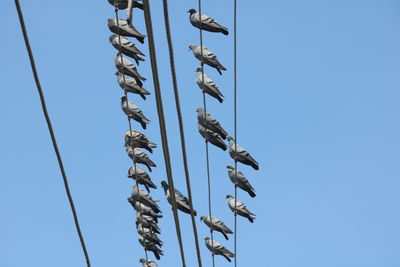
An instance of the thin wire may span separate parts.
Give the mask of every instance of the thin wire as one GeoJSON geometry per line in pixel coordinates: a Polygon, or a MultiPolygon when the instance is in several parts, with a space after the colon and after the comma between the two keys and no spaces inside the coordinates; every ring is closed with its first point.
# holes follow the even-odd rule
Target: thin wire
{"type": "Polygon", "coordinates": [[[36,84],[45,118],[51,138],[53,146],[57,159],[62,176],[66,193],[68,198],[71,210],[73,215],[74,221],[81,245],[86,261],[87,266],[90,267],[91,265],[89,255],[86,247],[84,238],[80,228],[80,226],[77,214],[71,193],[69,188],[68,179],[64,168],[62,159],[57,143],[50,117],[47,110],[44,94],[41,86],[37,71],[33,54],[30,44],[19,0],[15,0],[15,3],[18,14],[25,43],[29,57],[32,70],[34,78],[36,84]]]}
{"type": "Polygon", "coordinates": [[[196,248],[197,258],[199,267],[202,267],[201,255],[195,217],[193,208],[191,187],[190,182],[189,169],[187,159],[186,150],[186,146],[182,114],[180,106],[180,102],[179,93],[176,75],[173,46],[172,41],[169,19],[168,2],[167,0],[163,0],[164,10],[164,16],[166,32],[169,50],[170,63],[172,78],[175,100],[180,132],[181,146],[183,162],[186,180],[191,218],[196,248]]]}
{"type": "MultiPolygon", "coordinates": [[[[119,43],[120,61],[121,59],[122,68],[124,68],[123,57],[121,49],[122,48],[122,44],[120,32],[119,19],[119,10],[117,2],[115,5],[115,10],[117,25],[117,32],[119,43]]],[[[125,87],[126,87],[126,78],[124,73],[122,71],[123,81],[124,93],[125,95],[127,106],[129,102],[128,96],[128,92],[125,87]]],[[[129,113],[128,111],[127,117],[129,128],[129,133],[132,134],[132,127],[131,118],[129,117],[129,113]]],[[[134,166],[134,175],[135,179],[137,174],[136,167],[136,163],[132,157],[132,161],[134,166]]],[[[139,212],[141,220],[142,221],[143,219],[141,209],[141,205],[139,205],[139,212]]],[[[148,255],[147,250],[144,246],[144,249],[146,260],[148,260],[148,255]]],[[[136,180],[136,185],[139,190],[139,184],[137,180],[137,178],[136,180]]],[[[152,232],[151,230],[151,234],[152,236],[152,232]]]]}
{"type": "MultiPolygon", "coordinates": [[[[209,159],[209,155],[208,142],[209,141],[205,140],[206,160],[207,172],[208,194],[208,201],[209,217],[210,222],[211,220],[212,213],[211,186],[210,168],[209,159]]],[[[200,37],[201,59],[202,85],[205,86],[204,83],[204,63],[202,62],[203,58],[203,42],[202,21],[202,1],[198,0],[199,17],[200,23],[199,31],[200,37]]],[[[204,118],[206,122],[207,117],[207,113],[206,96],[204,88],[203,91],[203,100],[204,118]]],[[[211,241],[212,247],[214,243],[213,233],[213,229],[211,226],[210,231],[211,241]]],[[[214,253],[212,253],[212,261],[213,267],[215,267],[215,260],[214,253]]]]}
{"type": "Polygon", "coordinates": [[[143,5],[147,32],[148,34],[149,50],[155,94],[161,136],[164,158],[165,163],[166,167],[166,171],[169,187],[169,191],[172,204],[174,218],[176,231],[179,245],[180,249],[180,253],[183,267],[186,267],[183,245],[178,214],[177,209],[175,194],[174,182],[172,176],[172,170],[171,166],[170,157],[164,113],[159,80],[155,46],[154,41],[153,30],[150,7],[149,0],[143,0],[143,5]]]}
{"type": "MultiPolygon", "coordinates": [[[[235,154],[237,150],[237,0],[234,0],[234,128],[235,150],[235,154]]],[[[235,203],[234,224],[234,263],[235,267],[237,267],[237,212],[236,214],[237,206],[237,161],[235,158],[234,163],[235,161],[235,186],[234,184],[235,192],[235,203]]]]}

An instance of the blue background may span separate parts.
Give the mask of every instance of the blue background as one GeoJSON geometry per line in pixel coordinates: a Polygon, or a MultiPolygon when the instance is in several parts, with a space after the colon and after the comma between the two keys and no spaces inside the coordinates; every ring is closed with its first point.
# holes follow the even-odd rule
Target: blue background
{"type": "MultiPolygon", "coordinates": [[[[399,115],[400,55],[400,2],[395,0],[297,1],[293,0],[259,1],[238,1],[238,141],[262,164],[258,173],[247,166],[239,166],[257,190],[257,197],[251,200],[246,193],[239,192],[239,198],[258,216],[254,225],[239,217],[238,252],[239,266],[308,267],[400,267],[399,163],[400,133],[399,115]]],[[[123,148],[123,134],[128,126],[119,104],[122,91],[116,82],[114,61],[115,51],[108,40],[107,17],[114,17],[113,8],[105,1],[22,1],[22,5],[37,64],[87,244],[94,267],[138,266],[144,250],[138,245],[134,224],[134,212],[127,201],[133,182],[125,176],[131,163],[123,148]]],[[[2,136],[0,143],[0,206],[1,212],[0,265],[6,267],[45,267],[84,266],[84,261],[28,62],[14,3],[9,0],[0,2],[0,20],[2,27],[0,58],[1,87],[0,107],[2,136]]],[[[193,1],[169,1],[177,69],[184,118],[195,207],[201,216],[207,213],[204,143],[197,132],[195,109],[202,105],[201,93],[194,81],[197,62],[187,48],[190,43],[199,43],[198,31],[190,25],[186,11],[198,5],[193,1]]],[[[161,80],[176,187],[186,193],[180,150],[161,1],[151,1],[161,80]]],[[[233,133],[233,35],[205,33],[204,44],[214,52],[229,70],[221,76],[208,67],[206,72],[217,84],[226,97],[223,105],[208,97],[208,109],[229,132],[233,133]]],[[[234,191],[224,166],[232,161],[227,154],[211,146],[213,213],[233,228],[233,216],[226,203],[225,195],[234,191]]],[[[159,266],[180,266],[178,247],[170,208],[160,188],[151,194],[161,201],[164,217],[160,224],[165,253],[159,266]]],[[[233,1],[204,1],[202,11],[233,30],[233,1]]],[[[161,145],[154,94],[145,102],[136,95],[129,96],[153,122],[145,133],[150,139],[161,145]]],[[[180,214],[188,266],[197,266],[189,215],[180,214]]],[[[158,186],[165,177],[161,146],[151,156],[159,166],[151,175],[158,186]]],[[[144,86],[153,93],[149,61],[140,65],[140,72],[149,79],[144,86]]],[[[140,31],[145,32],[142,11],[135,11],[134,23],[140,31]]],[[[211,258],[201,239],[204,266],[210,266],[211,258]]],[[[198,216],[199,235],[202,240],[209,232],[198,216]]],[[[214,237],[233,251],[233,238],[226,242],[218,232],[214,237]]],[[[216,257],[217,266],[231,266],[224,258],[216,257]]],[[[138,47],[148,54],[147,43],[138,47]]]]}

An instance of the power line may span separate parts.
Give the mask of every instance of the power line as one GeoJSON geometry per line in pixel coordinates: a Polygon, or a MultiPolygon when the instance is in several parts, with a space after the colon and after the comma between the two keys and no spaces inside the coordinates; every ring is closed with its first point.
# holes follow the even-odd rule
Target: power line
{"type": "Polygon", "coordinates": [[[80,228],[80,226],[77,214],[71,193],[69,187],[68,179],[65,171],[62,159],[57,143],[50,117],[48,113],[44,95],[40,82],[36,67],[34,58],[27,32],[22,11],[20,5],[19,0],[15,0],[15,3],[25,43],[29,57],[32,70],[34,78],[39,95],[41,103],[42,109],[48,128],[51,138],[53,146],[57,159],[62,176],[66,193],[68,198],[71,210],[73,215],[74,221],[81,245],[86,261],[87,266],[90,267],[91,265],[89,255],[86,247],[84,238],[80,228]]]}
{"type": "Polygon", "coordinates": [[[159,81],[156,55],[151,14],[149,0],[143,0],[143,3],[145,19],[149,45],[149,50],[152,72],[155,94],[158,115],[159,121],[162,144],[167,177],[169,186],[169,191],[172,204],[175,224],[178,241],[180,249],[180,253],[183,267],[186,267],[185,260],[182,238],[180,228],[179,218],[176,204],[174,183],[173,181],[168,142],[167,133],[162,100],[160,85],[159,81]]]}
{"type": "Polygon", "coordinates": [[[171,33],[169,19],[168,2],[167,0],[163,0],[164,10],[164,16],[166,32],[168,44],[169,49],[170,63],[172,78],[174,93],[179,125],[181,143],[182,155],[183,161],[187,187],[191,218],[194,236],[197,256],[199,267],[202,267],[202,263],[201,259],[199,242],[195,218],[193,210],[193,206],[191,189],[189,171],[186,152],[186,146],[183,123],[182,114],[180,106],[179,92],[178,87],[175,68],[174,55],[171,33]]]}
{"type": "MultiPolygon", "coordinates": [[[[233,13],[234,19],[234,129],[235,149],[235,154],[237,150],[237,0],[234,0],[234,15],[233,13]]],[[[235,267],[237,267],[237,211],[237,174],[237,160],[235,160],[235,183],[234,187],[235,199],[234,225],[234,263],[235,267]]]]}

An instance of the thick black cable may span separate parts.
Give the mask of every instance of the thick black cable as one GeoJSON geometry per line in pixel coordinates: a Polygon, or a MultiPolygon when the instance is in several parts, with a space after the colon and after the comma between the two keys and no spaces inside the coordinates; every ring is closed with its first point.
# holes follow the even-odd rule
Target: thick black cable
{"type": "Polygon", "coordinates": [[[172,170],[171,166],[169,149],[167,136],[167,132],[164,114],[161,92],[159,80],[157,63],[155,45],[154,41],[153,30],[150,7],[149,0],[143,0],[144,13],[145,17],[146,27],[148,36],[149,50],[152,72],[155,94],[157,109],[158,116],[159,120],[160,132],[162,143],[165,164],[166,166],[166,171],[169,187],[169,192],[171,200],[177,236],[180,249],[180,253],[183,267],[186,267],[183,245],[177,208],[175,196],[175,191],[174,184],[172,176],[172,170]]]}
{"type": "Polygon", "coordinates": [[[89,255],[86,247],[84,238],[80,228],[80,226],[77,214],[71,193],[69,187],[68,179],[65,171],[62,159],[57,143],[50,117],[47,110],[44,94],[42,89],[37,71],[33,54],[30,44],[25,24],[24,19],[19,0],[15,0],[15,3],[18,14],[25,43],[29,57],[32,70],[34,78],[36,84],[40,99],[42,108],[51,138],[53,146],[57,159],[62,176],[66,193],[69,201],[70,206],[73,216],[76,229],[86,261],[87,266],[90,267],[91,265],[89,255]]]}
{"type": "Polygon", "coordinates": [[[175,100],[176,108],[178,119],[180,134],[182,155],[185,174],[188,195],[192,225],[194,235],[196,250],[197,258],[199,267],[202,267],[202,263],[201,258],[199,242],[196,223],[193,206],[190,179],[189,170],[186,151],[186,146],[184,130],[182,114],[180,104],[179,91],[177,82],[175,65],[174,54],[169,19],[168,0],[163,0],[164,12],[164,16],[167,39],[169,49],[170,65],[173,85],[175,100]]]}
{"type": "MultiPolygon", "coordinates": [[[[237,0],[234,0],[234,16],[233,14],[234,20],[234,130],[235,148],[235,152],[237,152],[237,0]]],[[[237,211],[236,213],[237,207],[237,171],[237,161],[236,159],[234,160],[235,164],[235,188],[234,186],[235,194],[235,203],[234,224],[234,266],[237,267],[237,211]]]]}

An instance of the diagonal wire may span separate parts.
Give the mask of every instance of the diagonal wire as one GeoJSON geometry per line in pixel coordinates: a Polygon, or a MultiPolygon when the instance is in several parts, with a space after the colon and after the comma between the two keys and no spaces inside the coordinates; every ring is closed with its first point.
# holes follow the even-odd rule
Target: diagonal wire
{"type": "Polygon", "coordinates": [[[159,80],[155,46],[153,33],[153,29],[151,15],[149,0],[143,0],[143,5],[147,32],[148,34],[149,50],[152,72],[155,94],[157,109],[159,120],[160,131],[162,142],[163,151],[167,177],[169,186],[169,192],[171,200],[177,236],[180,249],[180,253],[183,267],[186,267],[183,245],[178,214],[176,201],[175,194],[174,182],[172,176],[172,170],[171,166],[170,157],[164,113],[159,80]]]}
{"type": "Polygon", "coordinates": [[[195,218],[193,210],[192,194],[191,189],[189,171],[186,152],[186,144],[185,139],[183,122],[181,109],[180,104],[179,92],[178,87],[175,68],[174,55],[171,33],[169,19],[168,4],[168,0],[163,0],[164,10],[164,16],[166,32],[168,44],[169,49],[170,63],[172,78],[175,100],[180,132],[181,143],[182,155],[183,161],[187,187],[191,218],[196,248],[197,258],[199,267],[202,267],[201,255],[195,218]]]}
{"type": "Polygon", "coordinates": [[[30,44],[23,16],[23,13],[20,5],[19,0],[15,0],[15,3],[18,14],[25,43],[28,53],[33,74],[39,95],[43,111],[48,128],[51,138],[54,150],[56,154],[57,159],[62,176],[66,193],[69,201],[70,206],[73,216],[76,229],[86,261],[87,266],[90,267],[91,265],[89,255],[86,247],[84,238],[80,228],[78,217],[70,190],[67,177],[57,143],[54,131],[52,125],[50,117],[47,110],[44,94],[42,89],[37,71],[33,54],[30,44]]]}

